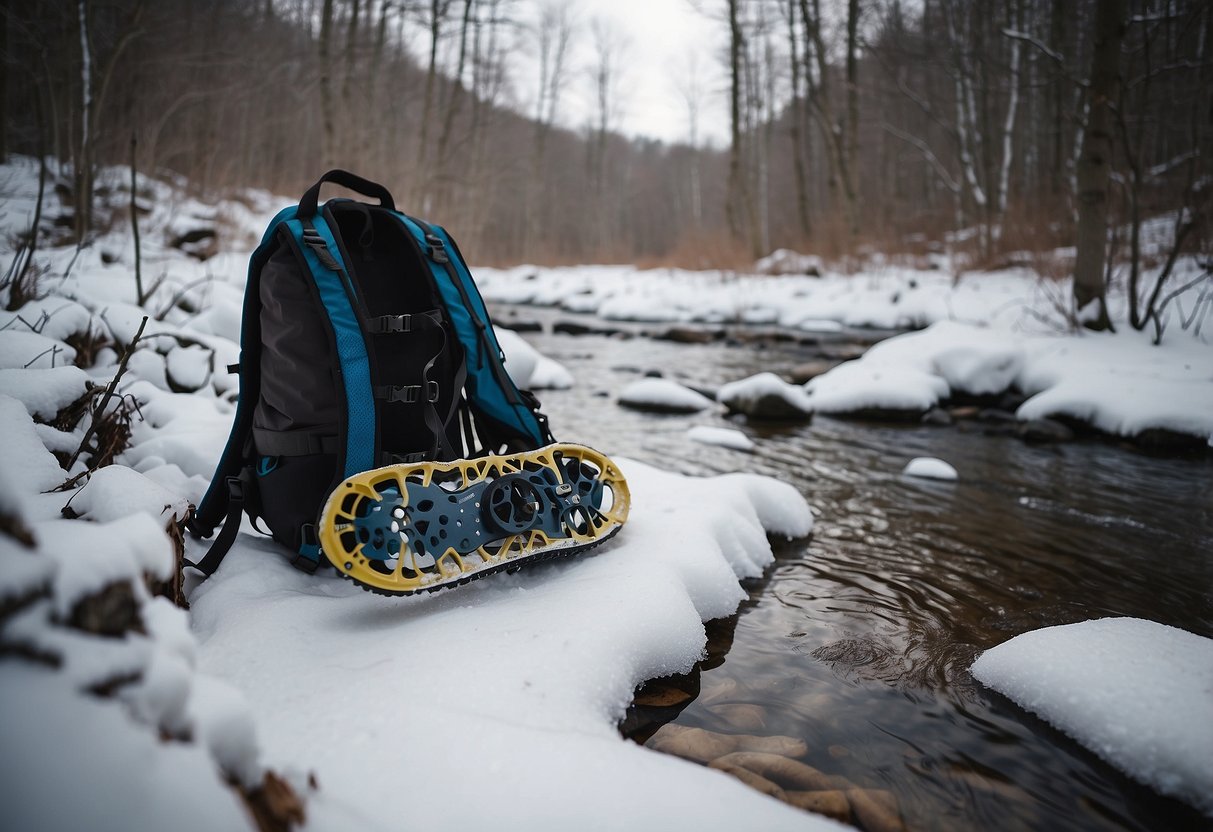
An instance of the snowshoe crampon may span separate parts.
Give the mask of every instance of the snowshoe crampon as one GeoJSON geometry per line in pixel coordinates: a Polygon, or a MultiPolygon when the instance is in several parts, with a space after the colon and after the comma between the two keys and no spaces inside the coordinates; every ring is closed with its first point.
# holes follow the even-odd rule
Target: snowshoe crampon
{"type": "Polygon", "coordinates": [[[585,446],[557,443],[527,452],[464,460],[396,464],[355,475],[342,482],[329,497],[322,512],[319,534],[322,551],[338,571],[370,590],[383,594],[403,595],[461,584],[492,572],[517,568],[531,562],[574,554],[593,547],[613,536],[628,518],[630,492],[618,467],[606,456],[585,446]]]}

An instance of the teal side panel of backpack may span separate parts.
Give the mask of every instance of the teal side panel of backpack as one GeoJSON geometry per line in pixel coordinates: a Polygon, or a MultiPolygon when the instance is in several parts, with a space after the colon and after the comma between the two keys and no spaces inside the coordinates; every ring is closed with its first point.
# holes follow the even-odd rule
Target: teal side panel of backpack
{"type": "Polygon", "coordinates": [[[348,477],[376,467],[375,452],[375,410],[368,353],[364,336],[345,284],[346,267],[341,258],[339,247],[320,211],[312,219],[313,227],[326,243],[329,253],[341,268],[338,272],[325,267],[313,249],[302,241],[303,222],[294,218],[285,223],[296,239],[310,270],[334,332],[346,401],[346,446],[344,476],[348,477]]]}
{"type": "Polygon", "coordinates": [[[465,350],[469,391],[483,410],[499,422],[512,427],[531,439],[537,447],[545,443],[544,433],[534,415],[523,402],[512,380],[501,366],[501,351],[489,324],[487,311],[468,270],[443,229],[435,227],[434,232],[442,242],[449,263],[444,265],[425,255],[430,245],[422,228],[411,217],[395,212],[404,225],[417,241],[430,268],[457,335],[465,350]]]}
{"type": "MultiPolygon", "coordinates": [[[[480,402],[491,414],[510,412],[538,446],[544,443],[544,432],[530,409],[523,402],[511,377],[504,371],[498,376],[491,372],[491,368],[486,368],[487,372],[480,373],[477,377],[477,391],[480,402]]],[[[473,312],[486,324],[490,323],[490,316],[468,267],[445,229],[434,225],[433,231],[442,239],[444,246],[473,306],[473,312]]],[[[495,362],[503,361],[504,354],[497,340],[492,325],[485,326],[484,335],[491,353],[488,360],[495,362]]]]}

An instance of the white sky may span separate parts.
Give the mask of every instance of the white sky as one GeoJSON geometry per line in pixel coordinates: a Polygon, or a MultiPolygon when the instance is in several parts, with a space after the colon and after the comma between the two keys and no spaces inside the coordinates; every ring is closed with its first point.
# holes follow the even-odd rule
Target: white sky
{"type": "MultiPolygon", "coordinates": [[[[718,12],[718,0],[561,0],[571,7],[578,25],[570,51],[570,81],[562,95],[558,120],[564,126],[580,130],[594,117],[595,107],[591,74],[596,54],[589,24],[597,17],[619,32],[626,43],[620,68],[616,97],[620,105],[614,128],[627,135],[653,137],[669,142],[686,142],[689,135],[687,107],[679,88],[685,88],[694,65],[699,87],[699,140],[720,144],[728,140],[727,105],[722,91],[723,75],[718,65],[726,33],[722,23],[707,16],[718,12]]],[[[533,34],[523,36],[512,62],[512,75],[520,106],[533,114],[538,74],[537,48],[533,34]]],[[[528,0],[519,13],[537,17],[540,0],[528,0]]]]}

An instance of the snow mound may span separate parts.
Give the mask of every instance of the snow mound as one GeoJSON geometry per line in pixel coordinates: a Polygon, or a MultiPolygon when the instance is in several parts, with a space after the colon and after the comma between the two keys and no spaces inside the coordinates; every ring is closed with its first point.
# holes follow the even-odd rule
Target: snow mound
{"type": "Polygon", "coordinates": [[[118,465],[112,465],[100,469],[91,475],[88,482],[72,499],[72,508],[84,519],[106,522],[141,513],[151,516],[163,526],[170,516],[175,521],[184,521],[190,508],[189,501],[133,469],[118,465]]]}
{"type": "Polygon", "coordinates": [[[21,402],[9,396],[0,394],[0,428],[4,435],[4,467],[11,472],[20,472],[19,483],[13,484],[22,491],[43,492],[59,486],[68,478],[68,474],[61,468],[53,455],[46,449],[26,408],[21,402]]]}
{"type": "Polygon", "coordinates": [[[773,373],[763,372],[750,377],[723,385],[718,392],[717,399],[728,408],[754,417],[785,418],[810,414],[813,409],[812,403],[803,388],[788,383],[773,373]]]}
{"type": "Polygon", "coordinates": [[[0,331],[0,369],[45,369],[72,364],[76,357],[76,351],[63,342],[38,333],[36,332],[0,331]]]}
{"type": "Polygon", "coordinates": [[[506,356],[505,366],[512,380],[520,389],[567,389],[573,385],[574,379],[571,373],[560,363],[542,354],[529,343],[514,331],[502,328],[495,329],[499,344],[506,356]]]}
{"type": "Polygon", "coordinates": [[[690,428],[687,432],[687,437],[693,441],[705,444],[718,446],[741,451],[752,451],[756,446],[752,440],[739,430],[701,425],[690,428]]]}
{"type": "Polygon", "coordinates": [[[31,416],[44,421],[53,419],[59,410],[78,399],[85,391],[89,380],[85,371],[73,366],[62,366],[52,369],[29,370],[13,369],[0,369],[0,394],[6,394],[22,402],[31,416]]]}
{"type": "Polygon", "coordinates": [[[628,384],[620,393],[618,400],[621,405],[642,409],[673,413],[689,413],[701,411],[713,407],[716,403],[700,393],[671,380],[659,378],[644,378],[628,384]]]}
{"type": "Polygon", "coordinates": [[[958,480],[958,473],[954,467],[941,459],[928,457],[920,457],[910,460],[901,473],[905,476],[943,480],[958,480]]]}
{"type": "Polygon", "coordinates": [[[1132,777],[1213,817],[1213,719],[1209,718],[1213,695],[1213,640],[1155,622],[1130,618],[1110,618],[1042,629],[1022,634],[985,652],[972,666],[973,677],[1044,719],[1132,777]]]}
{"type": "Polygon", "coordinates": [[[821,375],[810,380],[805,386],[809,402],[814,410],[825,413],[845,413],[866,410],[912,411],[927,411],[950,393],[947,382],[937,375],[906,365],[886,363],[861,359],[844,363],[821,375]]]}
{"type": "Polygon", "coordinates": [[[640,680],[689,670],[705,648],[704,619],[731,614],[745,596],[738,578],[758,574],[774,560],[767,534],[806,535],[813,519],[802,496],[789,485],[753,474],[692,479],[620,458],[633,498],[631,517],[620,533],[592,555],[532,566],[517,575],[496,574],[455,592],[401,599],[373,596],[334,575],[305,576],[255,536],[242,534],[220,570],[190,597],[200,668],[242,690],[253,708],[265,758],[273,765],[314,771],[323,788],[310,802],[357,801],[360,828],[398,828],[400,771],[425,771],[430,783],[464,782],[469,758],[486,777],[476,778],[476,800],[411,801],[409,823],[417,828],[482,829],[485,806],[493,806],[493,825],[506,829],[566,829],[592,818],[595,829],[809,830],[838,828],[829,822],[797,812],[712,771],[621,739],[616,728],[640,680]]]}

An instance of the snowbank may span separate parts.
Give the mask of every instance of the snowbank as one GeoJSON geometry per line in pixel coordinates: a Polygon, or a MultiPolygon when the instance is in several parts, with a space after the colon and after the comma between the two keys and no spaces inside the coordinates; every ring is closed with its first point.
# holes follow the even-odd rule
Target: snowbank
{"type": "Polygon", "coordinates": [[[1165,429],[1213,440],[1213,346],[1192,337],[1174,338],[1154,347],[1146,334],[1132,331],[1075,336],[1019,334],[944,321],[921,331],[889,338],[868,350],[861,359],[847,362],[809,381],[805,388],[814,409],[821,412],[851,412],[862,410],[924,411],[955,395],[992,395],[1016,388],[1031,397],[1015,413],[1021,421],[1061,415],[1079,420],[1111,434],[1131,437],[1151,429],[1165,429]]]}
{"type": "Polygon", "coordinates": [[[1213,641],[1182,630],[1141,619],[1109,618],[1027,632],[985,652],[971,667],[974,678],[1049,722],[1119,769],[1164,794],[1178,798],[1213,817],[1213,641]]]}
{"type": "Polygon", "coordinates": [[[616,728],[639,681],[689,670],[706,644],[703,620],[732,613],[744,596],[737,579],[757,575],[773,560],[766,534],[801,536],[810,531],[813,520],[801,495],[787,485],[750,474],[698,479],[669,474],[634,461],[619,460],[631,488],[634,510],[621,534],[591,555],[482,579],[461,590],[404,599],[381,599],[329,573],[304,576],[258,538],[245,534],[217,573],[192,595],[191,608],[202,668],[241,689],[251,702],[270,764],[314,770],[322,787],[311,802],[357,805],[361,829],[399,828],[402,809],[401,772],[424,772],[428,783],[465,783],[473,760],[475,800],[407,799],[408,824],[419,828],[482,829],[490,806],[493,826],[508,829],[816,829],[836,826],[779,805],[727,777],[622,740],[616,728]]]}

